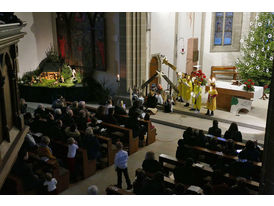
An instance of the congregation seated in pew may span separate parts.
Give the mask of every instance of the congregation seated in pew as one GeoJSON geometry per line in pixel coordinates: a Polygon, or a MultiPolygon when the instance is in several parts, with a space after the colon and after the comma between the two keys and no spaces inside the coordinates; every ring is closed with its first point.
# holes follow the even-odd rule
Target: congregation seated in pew
{"type": "MultiPolygon", "coordinates": [[[[203,194],[249,194],[248,190],[244,184],[239,180],[232,186],[227,184],[223,180],[226,162],[221,159],[215,162],[214,169],[214,173],[209,180],[205,180],[200,177],[193,168],[193,163],[197,161],[190,158],[192,155],[185,146],[186,145],[205,147],[215,151],[220,151],[228,155],[234,156],[251,161],[261,161],[258,157],[259,152],[255,144],[247,143],[245,148],[238,154],[235,148],[234,141],[240,138],[233,139],[233,133],[235,126],[231,126],[228,140],[222,145],[219,144],[216,138],[207,138],[204,134],[202,130],[194,130],[190,127],[183,133],[183,139],[178,140],[178,146],[176,152],[176,158],[183,163],[176,166],[174,172],[175,183],[173,188],[168,187],[165,182],[164,172],[160,163],[156,160],[153,151],[147,153],[141,169],[136,170],[136,178],[133,182],[133,192],[136,194],[143,194],[147,195],[152,194],[156,195],[171,194],[199,194],[195,191],[200,184],[203,194]]],[[[64,144],[73,137],[79,139],[81,147],[86,149],[89,160],[100,159],[100,150],[101,146],[98,139],[95,134],[95,128],[97,124],[97,118],[112,124],[121,125],[116,118],[116,107],[113,107],[110,101],[104,106],[98,108],[94,118],[83,101],[77,105],[75,101],[72,106],[59,108],[56,109],[51,112],[45,110],[43,106],[39,106],[36,112],[36,118],[39,123],[34,130],[37,132],[42,132],[50,137],[42,136],[38,151],[41,147],[43,152],[38,152],[42,158],[44,154],[49,159],[57,159],[52,155],[60,151],[51,151],[50,144],[51,139],[61,140],[64,144]],[[44,125],[49,125],[49,131],[45,131],[44,125]],[[66,128],[63,127],[63,122],[66,122],[66,128]],[[105,108],[108,108],[108,112],[106,112],[105,108]]],[[[136,103],[136,106],[131,110],[131,114],[128,118],[125,127],[132,129],[133,135],[141,140],[147,131],[140,122],[140,116],[143,111],[140,105],[136,103]]],[[[74,141],[69,141],[67,147],[67,158],[76,160],[76,150],[74,155],[68,155],[74,153],[71,149],[72,145],[76,145],[74,141]]],[[[221,130],[213,122],[213,129],[209,129],[210,133],[216,136],[221,136],[221,130]]],[[[75,169],[73,161],[68,164],[71,175],[75,169]]],[[[145,120],[149,120],[149,113],[146,113],[145,120]]],[[[97,132],[101,134],[100,128],[97,132]]]]}

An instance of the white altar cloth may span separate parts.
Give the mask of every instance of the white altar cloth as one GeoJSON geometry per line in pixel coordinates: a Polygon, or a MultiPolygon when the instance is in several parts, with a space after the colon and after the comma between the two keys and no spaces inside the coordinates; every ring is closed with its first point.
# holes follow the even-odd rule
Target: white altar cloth
{"type": "MultiPolygon", "coordinates": [[[[242,86],[232,85],[232,82],[227,82],[218,80],[218,81],[215,82],[217,88],[230,89],[232,90],[245,91],[243,88],[244,86],[244,84],[240,85],[242,86]]],[[[263,87],[258,86],[254,86],[254,91],[251,93],[255,93],[254,94],[253,100],[256,100],[262,97],[263,95],[263,87]]]]}

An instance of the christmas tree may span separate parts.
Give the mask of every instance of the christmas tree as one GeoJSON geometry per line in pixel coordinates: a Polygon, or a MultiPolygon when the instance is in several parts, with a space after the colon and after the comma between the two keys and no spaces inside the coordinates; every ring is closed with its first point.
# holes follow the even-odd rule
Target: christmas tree
{"type": "Polygon", "coordinates": [[[273,29],[274,23],[273,19],[274,17],[274,13],[268,12],[264,12],[257,15],[254,22],[250,22],[250,27],[248,37],[240,40],[241,46],[241,58],[237,59],[235,64],[238,71],[240,75],[241,80],[245,82],[250,79],[257,85],[262,86],[270,84],[273,67],[273,53],[274,49],[273,34],[274,36],[273,29]]]}

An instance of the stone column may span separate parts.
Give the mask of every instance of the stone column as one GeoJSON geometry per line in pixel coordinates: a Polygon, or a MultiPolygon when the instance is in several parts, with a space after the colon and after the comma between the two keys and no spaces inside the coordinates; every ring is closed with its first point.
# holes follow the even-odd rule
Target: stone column
{"type": "MultiPolygon", "coordinates": [[[[260,194],[269,194],[273,195],[274,193],[274,135],[273,131],[274,125],[274,73],[272,72],[271,84],[270,89],[270,93],[268,109],[266,127],[264,144],[263,161],[262,176],[260,186],[260,194]]],[[[274,68],[274,61],[273,64],[272,68],[274,68]]]]}
{"type": "Polygon", "coordinates": [[[142,13],[136,12],[126,13],[126,42],[127,46],[126,47],[127,50],[126,54],[127,76],[127,89],[132,88],[135,86],[140,87],[145,80],[146,71],[146,23],[147,25],[146,13],[140,12],[142,13]]]}

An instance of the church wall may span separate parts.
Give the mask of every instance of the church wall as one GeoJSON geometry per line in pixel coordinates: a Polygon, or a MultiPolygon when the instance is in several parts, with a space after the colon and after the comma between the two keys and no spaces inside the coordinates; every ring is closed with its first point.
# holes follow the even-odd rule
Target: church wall
{"type": "Polygon", "coordinates": [[[106,57],[106,71],[96,71],[95,74],[95,78],[100,82],[113,93],[117,90],[118,86],[118,85],[116,81],[116,75],[121,72],[120,71],[120,57],[119,52],[120,48],[119,43],[119,13],[105,13],[105,17],[106,39],[106,53],[105,51],[106,57]]]}
{"type": "MultiPolygon", "coordinates": [[[[173,12],[152,12],[151,15],[151,37],[150,42],[151,46],[150,51],[151,54],[160,53],[166,56],[168,60],[171,64],[174,64],[174,51],[175,29],[175,13],[173,12]]],[[[164,65],[162,65],[162,70],[172,81],[173,77],[173,71],[174,70],[170,69],[169,74],[168,76],[168,66],[164,65]]],[[[163,87],[164,88],[168,87],[166,82],[162,77],[161,83],[163,87]]],[[[150,55],[148,62],[149,64],[151,57],[151,56],[150,55]]]]}
{"type": "MultiPolygon", "coordinates": [[[[205,23],[204,42],[203,59],[202,69],[207,74],[205,75],[210,76],[211,66],[227,66],[234,65],[236,58],[240,57],[240,52],[210,52],[210,48],[211,28],[212,14],[211,12],[207,12],[205,16],[205,23]]],[[[250,13],[244,12],[243,15],[242,27],[242,31],[241,38],[248,34],[249,25],[250,19],[250,13]]]]}
{"type": "MultiPolygon", "coordinates": [[[[148,60],[147,73],[149,73],[149,64],[152,54],[160,53],[166,56],[170,63],[174,64],[177,68],[177,72],[186,72],[187,40],[193,37],[198,38],[199,59],[197,63],[199,64],[208,77],[210,74],[211,66],[226,65],[234,65],[235,60],[240,56],[240,52],[210,52],[211,23],[212,19],[212,13],[208,12],[204,13],[200,12],[178,12],[177,26],[176,23],[176,13],[172,12],[167,13],[161,12],[151,12],[151,31],[148,31],[147,37],[150,43],[150,47],[147,48],[148,56],[148,60]],[[183,46],[185,52],[182,56],[180,52],[183,46]],[[175,40],[176,36],[177,32],[177,45],[175,40]]],[[[252,13],[248,12],[244,12],[243,14],[241,38],[248,34],[249,24],[252,13]]],[[[170,68],[170,73],[169,75],[170,79],[176,82],[176,74],[170,68]]],[[[168,68],[166,65],[162,65],[162,69],[168,76],[168,68]]],[[[162,84],[165,89],[167,85],[166,82],[162,78],[162,84]]]]}
{"type": "MultiPolygon", "coordinates": [[[[152,54],[160,53],[166,56],[169,62],[177,67],[177,72],[186,72],[187,41],[188,39],[194,37],[198,37],[198,47],[200,50],[200,45],[202,13],[186,12],[181,12],[177,13],[178,17],[176,26],[176,13],[172,12],[167,13],[163,12],[151,12],[151,31],[149,31],[147,36],[150,40],[150,48],[146,49],[149,53],[148,58],[148,71],[149,69],[149,64],[152,54]],[[186,53],[182,54],[180,52],[183,47],[185,52],[186,53]],[[177,35],[177,41],[176,38],[176,33],[177,35]]],[[[162,64],[162,71],[169,77],[171,81],[176,81],[176,76],[175,72],[171,69],[169,69],[169,76],[168,73],[168,66],[162,64]]],[[[161,82],[164,88],[168,87],[166,82],[163,78],[161,82]]]]}
{"type": "Polygon", "coordinates": [[[50,45],[54,45],[52,25],[52,14],[48,12],[19,12],[15,13],[22,21],[26,21],[27,23],[26,27],[22,31],[27,33],[23,39],[20,42],[18,46],[19,58],[19,65],[20,71],[17,73],[20,78],[25,72],[30,71],[36,69],[42,59],[46,58],[45,51],[50,48],[50,45]]]}
{"type": "MultiPolygon", "coordinates": [[[[25,72],[31,71],[36,69],[39,64],[46,56],[45,52],[49,49],[51,45],[57,48],[55,36],[56,34],[56,29],[54,29],[55,24],[53,25],[52,13],[46,12],[19,12],[15,13],[21,20],[27,22],[27,26],[22,30],[27,33],[24,38],[20,41],[19,46],[19,66],[20,70],[18,74],[20,78],[25,72]]],[[[106,33],[106,71],[95,71],[95,78],[100,82],[106,87],[110,89],[112,93],[117,90],[116,76],[119,71],[120,66],[119,43],[119,13],[106,13],[105,17],[106,33]]]]}
{"type": "Polygon", "coordinates": [[[187,43],[189,38],[198,38],[198,48],[200,51],[201,38],[200,40],[201,32],[201,25],[202,13],[198,12],[181,12],[179,13],[178,26],[178,33],[177,40],[178,38],[177,45],[177,68],[178,72],[186,72],[186,59],[188,50],[187,49],[187,43]],[[184,48],[185,53],[183,54],[180,53],[183,46],[184,48]]]}

